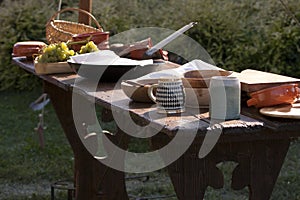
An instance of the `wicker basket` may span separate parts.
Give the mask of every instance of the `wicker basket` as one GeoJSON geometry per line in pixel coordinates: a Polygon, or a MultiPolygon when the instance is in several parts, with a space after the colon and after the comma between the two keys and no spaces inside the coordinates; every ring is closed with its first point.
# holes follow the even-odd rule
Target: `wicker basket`
{"type": "Polygon", "coordinates": [[[62,10],[55,13],[46,24],[46,37],[49,44],[61,42],[65,42],[72,39],[72,38],[75,34],[79,34],[95,32],[99,31],[102,32],[103,30],[99,23],[98,22],[92,14],[84,10],[76,8],[67,8],[62,10]],[[73,22],[66,21],[62,20],[54,20],[59,14],[68,11],[76,11],[84,13],[90,16],[91,18],[95,23],[97,27],[97,28],[92,27],[84,24],[73,22]]]}

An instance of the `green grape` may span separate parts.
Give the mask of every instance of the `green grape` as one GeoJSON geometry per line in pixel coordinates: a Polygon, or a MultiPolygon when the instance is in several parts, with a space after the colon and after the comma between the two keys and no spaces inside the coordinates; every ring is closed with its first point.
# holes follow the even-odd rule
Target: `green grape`
{"type": "Polygon", "coordinates": [[[75,51],[73,50],[69,50],[69,52],[70,56],[71,56],[75,55],[75,51]]]}
{"type": "Polygon", "coordinates": [[[42,54],[38,56],[38,62],[43,63],[59,62],[63,62],[69,59],[69,57],[74,55],[76,53],[72,50],[70,50],[65,42],[60,42],[62,43],[51,44],[45,47],[42,54]]]}
{"type": "Polygon", "coordinates": [[[82,46],[79,52],[79,54],[82,54],[86,53],[86,46],[82,46]]]}
{"type": "Polygon", "coordinates": [[[64,42],[63,41],[60,45],[62,50],[67,51],[68,51],[68,47],[66,43],[64,42]]]}
{"type": "Polygon", "coordinates": [[[86,45],[82,46],[79,52],[79,54],[90,53],[90,52],[94,52],[99,50],[98,48],[93,41],[89,41],[86,45]]]}

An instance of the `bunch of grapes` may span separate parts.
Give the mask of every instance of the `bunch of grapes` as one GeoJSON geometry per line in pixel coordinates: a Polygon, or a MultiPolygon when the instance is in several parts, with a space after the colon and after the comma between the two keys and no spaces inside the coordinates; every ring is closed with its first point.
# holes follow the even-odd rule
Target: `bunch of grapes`
{"type": "Polygon", "coordinates": [[[86,45],[82,46],[79,52],[79,54],[90,53],[90,52],[94,52],[99,50],[98,48],[93,41],[89,41],[86,45]]]}
{"type": "Polygon", "coordinates": [[[74,50],[70,50],[65,42],[59,42],[61,43],[51,44],[44,48],[42,53],[43,54],[39,55],[38,60],[39,63],[45,63],[62,62],[68,60],[71,55],[72,57],[75,53],[74,50]]]}

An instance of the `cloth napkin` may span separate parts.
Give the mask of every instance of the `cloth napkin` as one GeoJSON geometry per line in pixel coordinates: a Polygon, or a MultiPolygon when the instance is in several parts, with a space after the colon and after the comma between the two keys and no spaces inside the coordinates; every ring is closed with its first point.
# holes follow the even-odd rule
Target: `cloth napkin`
{"type": "Polygon", "coordinates": [[[185,64],[177,68],[173,69],[169,69],[156,72],[153,72],[146,75],[138,78],[134,80],[130,80],[138,82],[141,81],[146,84],[149,79],[149,84],[155,82],[156,79],[158,82],[158,79],[168,77],[172,77],[183,78],[185,73],[189,71],[198,70],[211,70],[226,71],[223,69],[218,67],[202,61],[202,60],[195,59],[197,60],[192,60],[192,61],[185,64]]]}

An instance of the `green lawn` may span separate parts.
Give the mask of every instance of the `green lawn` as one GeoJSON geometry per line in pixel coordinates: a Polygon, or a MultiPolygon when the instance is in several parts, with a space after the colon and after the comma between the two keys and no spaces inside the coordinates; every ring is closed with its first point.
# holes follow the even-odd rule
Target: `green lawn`
{"type": "Polygon", "coordinates": [[[22,194],[21,190],[30,190],[31,194],[25,192],[22,199],[28,199],[32,196],[33,199],[43,199],[38,197],[47,193],[51,193],[44,191],[50,189],[50,183],[55,180],[68,178],[72,177],[73,158],[70,146],[64,136],[61,128],[53,110],[50,104],[45,108],[45,120],[47,128],[44,133],[45,143],[45,148],[40,148],[37,134],[34,130],[38,123],[38,115],[41,111],[34,111],[29,108],[29,104],[39,97],[42,93],[42,89],[36,89],[31,92],[26,92],[8,91],[0,93],[0,109],[1,113],[0,118],[0,193],[0,199],[18,199],[13,193],[8,193],[11,188],[16,187],[15,194],[22,194]]]}
{"type": "MultiPolygon", "coordinates": [[[[44,133],[45,141],[45,149],[40,149],[37,134],[34,130],[38,122],[38,117],[39,111],[33,111],[29,108],[29,104],[39,97],[42,92],[41,88],[38,88],[33,91],[6,91],[0,93],[0,194],[0,200],[50,199],[50,184],[57,180],[64,179],[68,179],[72,177],[73,161],[73,157],[71,149],[65,137],[57,119],[51,104],[48,104],[45,109],[45,121],[47,128],[44,133]]],[[[289,151],[272,196],[271,200],[300,200],[300,142],[294,140],[289,151]]],[[[126,182],[129,193],[138,196],[144,196],[164,194],[171,194],[174,192],[165,170],[149,174],[151,179],[146,182],[134,180],[126,182]]],[[[238,199],[247,199],[248,192],[247,188],[238,192],[230,190],[230,177],[227,175],[233,170],[235,165],[231,163],[220,164],[220,167],[225,173],[226,184],[224,189],[216,190],[209,188],[206,194],[206,199],[238,199]]],[[[140,149],[139,145],[132,145],[132,149],[140,149]]],[[[60,199],[66,199],[64,195],[59,194],[60,199]]]]}

